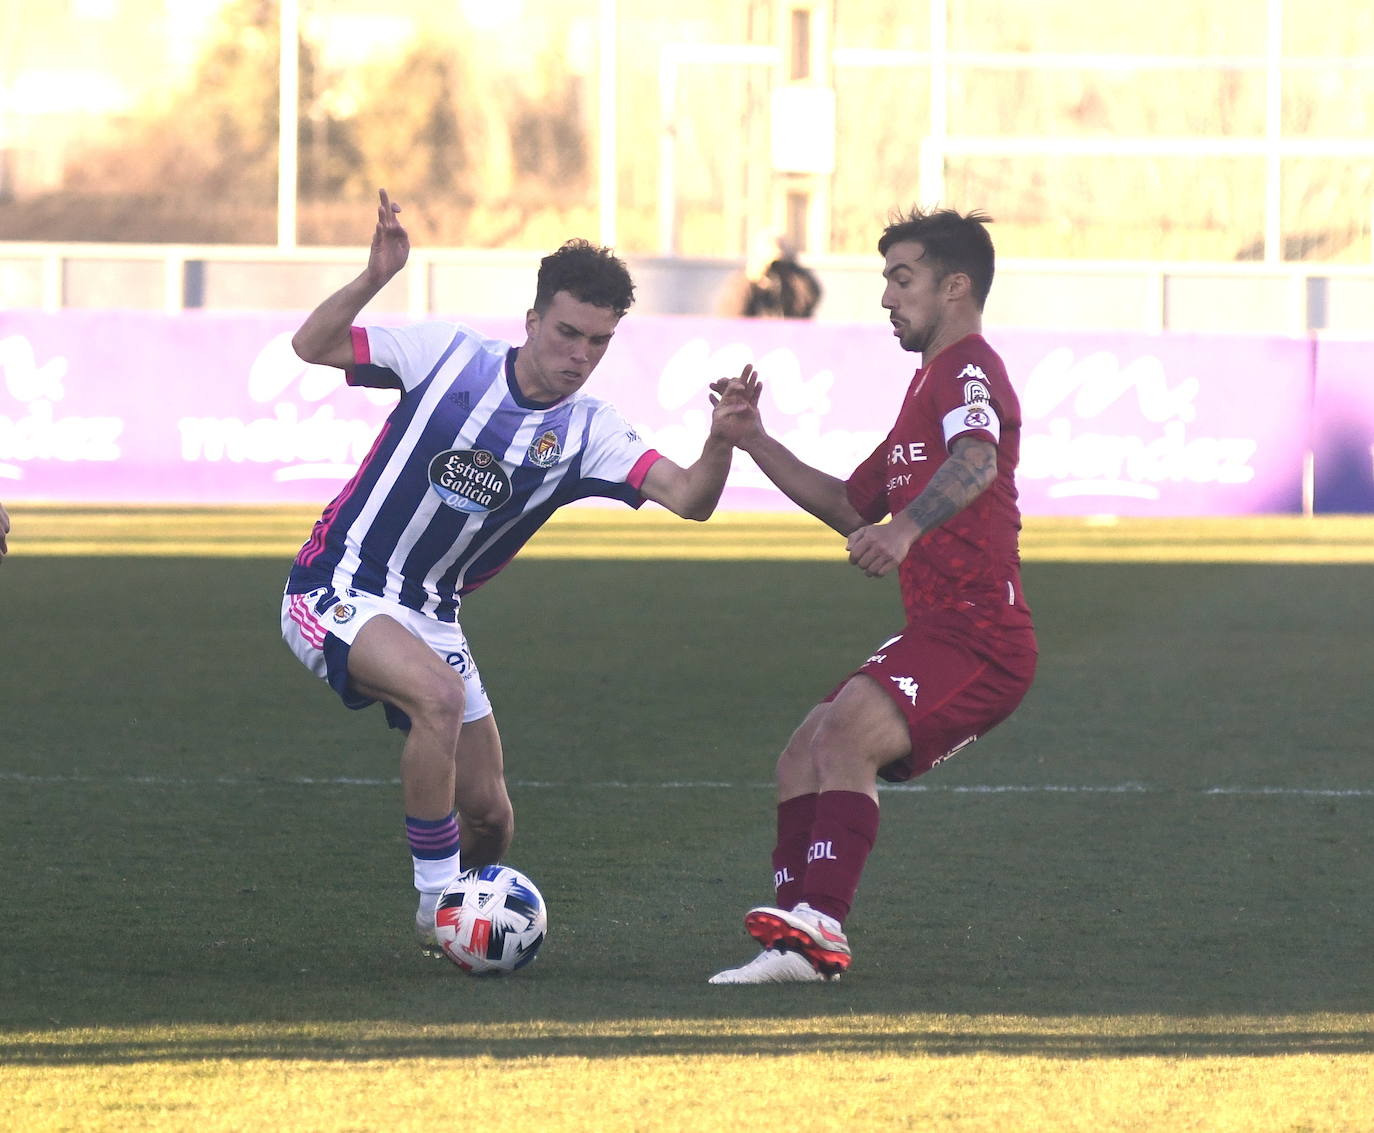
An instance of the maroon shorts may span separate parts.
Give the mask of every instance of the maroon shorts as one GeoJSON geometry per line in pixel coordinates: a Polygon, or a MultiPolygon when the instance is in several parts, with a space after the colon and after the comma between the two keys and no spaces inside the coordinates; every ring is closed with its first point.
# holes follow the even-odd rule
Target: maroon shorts
{"type": "Polygon", "coordinates": [[[900,634],[878,647],[873,656],[824,699],[830,702],[854,675],[865,674],[889,695],[908,723],[912,753],[879,769],[881,779],[902,782],[926,772],[987,733],[1014,712],[1032,683],[1037,657],[1033,632],[1019,629],[1004,636],[963,633],[940,624],[908,624],[900,634]]]}

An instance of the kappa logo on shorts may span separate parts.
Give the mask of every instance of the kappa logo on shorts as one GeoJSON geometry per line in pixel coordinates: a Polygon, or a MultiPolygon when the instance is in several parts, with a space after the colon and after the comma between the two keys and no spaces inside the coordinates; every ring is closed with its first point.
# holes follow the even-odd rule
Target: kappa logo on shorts
{"type": "Polygon", "coordinates": [[[333,607],[331,614],[332,619],[335,623],[342,624],[349,622],[357,613],[357,607],[350,603],[339,603],[333,607]]]}
{"type": "Polygon", "coordinates": [[[909,698],[912,704],[916,705],[919,688],[919,683],[909,676],[894,676],[889,679],[897,685],[900,691],[909,698]]]}

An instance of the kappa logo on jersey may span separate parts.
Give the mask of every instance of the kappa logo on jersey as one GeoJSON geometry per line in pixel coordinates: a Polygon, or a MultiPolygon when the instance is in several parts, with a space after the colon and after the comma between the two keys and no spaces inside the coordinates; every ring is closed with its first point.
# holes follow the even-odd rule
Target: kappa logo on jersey
{"type": "Polygon", "coordinates": [[[889,679],[897,685],[900,691],[909,698],[912,704],[916,705],[919,688],[919,683],[909,676],[894,676],[889,679]]]}
{"type": "Polygon", "coordinates": [[[554,430],[548,430],[535,440],[529,447],[527,457],[532,464],[545,469],[552,467],[557,461],[561,454],[561,444],[554,430]]]}
{"type": "Polygon", "coordinates": [[[449,450],[434,456],[429,466],[430,485],[448,507],[467,513],[486,513],[501,507],[511,499],[513,492],[510,478],[491,452],[478,450],[449,450]]]}

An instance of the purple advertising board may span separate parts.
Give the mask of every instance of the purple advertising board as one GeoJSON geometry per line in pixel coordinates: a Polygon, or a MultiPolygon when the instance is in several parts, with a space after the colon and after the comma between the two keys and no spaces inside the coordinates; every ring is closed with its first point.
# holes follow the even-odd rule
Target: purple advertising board
{"type": "Polygon", "coordinates": [[[1136,516],[1199,516],[1300,512],[1308,441],[1305,425],[1310,411],[1312,346],[1306,339],[1178,334],[1068,334],[1024,332],[997,338],[1020,398],[1023,414],[1022,450],[1018,481],[1026,514],[1110,514],[1136,516]]]}
{"type": "Polygon", "coordinates": [[[1314,497],[1314,510],[1326,513],[1374,513],[1374,342],[1324,338],[1317,341],[1315,390],[1312,433],[1314,497]]]}
{"type": "MultiPolygon", "coordinates": [[[[0,498],[66,502],[229,503],[325,503],[335,494],[368,450],[397,395],[347,387],[339,370],[303,364],[289,347],[299,316],[75,312],[0,312],[0,498]]],[[[989,330],[1021,395],[1024,420],[1019,485],[1026,514],[1233,515],[1300,510],[1311,404],[1313,345],[1305,339],[1119,334],[1082,334],[989,330]]],[[[630,316],[587,389],[614,403],[655,447],[683,464],[696,459],[709,422],[708,383],[753,362],[765,380],[763,412],[769,431],[814,466],[843,477],[885,437],[914,369],[915,357],[899,350],[886,326],[630,316]]],[[[721,506],[741,510],[792,508],[746,458],[737,459],[721,506]]],[[[483,335],[523,341],[520,318],[473,320],[483,335]]]]}

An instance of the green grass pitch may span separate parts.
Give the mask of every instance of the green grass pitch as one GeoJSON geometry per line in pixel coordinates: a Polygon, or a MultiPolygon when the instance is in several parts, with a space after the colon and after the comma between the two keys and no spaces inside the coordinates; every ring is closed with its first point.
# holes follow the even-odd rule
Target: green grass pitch
{"type": "Polygon", "coordinates": [[[882,792],[883,827],[850,924],[854,970],[834,987],[709,988],[707,976],[752,954],[740,916],[769,897],[773,757],[808,707],[896,626],[896,586],[864,579],[838,561],[523,559],[467,603],[464,620],[501,722],[518,825],[510,861],[537,880],[550,906],[551,934],[537,963],[511,980],[474,980],[417,954],[396,770],[399,741],[375,710],[352,714],[298,666],[277,637],[277,600],[289,553],[228,558],[25,553],[18,522],[0,578],[0,858],[4,865],[4,945],[0,952],[0,1127],[18,1129],[430,1129],[448,1105],[543,1129],[714,1129],[762,1104],[808,1104],[816,1129],[1362,1129],[1374,1111],[1374,705],[1367,563],[1027,561],[1026,586],[1040,626],[1042,664],[1034,690],[1013,720],[910,788],[882,792]]]}

